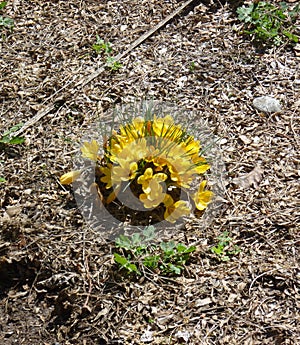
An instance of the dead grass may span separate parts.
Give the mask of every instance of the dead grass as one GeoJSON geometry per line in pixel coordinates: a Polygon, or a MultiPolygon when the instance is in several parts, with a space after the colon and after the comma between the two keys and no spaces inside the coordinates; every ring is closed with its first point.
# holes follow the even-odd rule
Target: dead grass
{"type": "Polygon", "coordinates": [[[136,39],[178,7],[177,1],[125,1],[50,2],[10,1],[4,13],[15,20],[15,28],[0,44],[0,61],[1,133],[17,123],[27,121],[54,101],[55,108],[24,132],[26,143],[21,146],[4,146],[0,154],[1,174],[8,182],[1,184],[0,301],[1,344],[139,344],[146,331],[152,332],[152,344],[299,344],[300,340],[299,201],[299,54],[291,47],[259,52],[232,27],[237,23],[230,5],[204,5],[196,2],[139,46],[122,60],[123,68],[115,73],[106,68],[101,75],[81,89],[75,88],[77,82],[102,66],[104,57],[94,54],[91,48],[97,34],[113,44],[114,54],[121,53],[136,39]],[[83,132],[115,106],[147,95],[199,113],[200,118],[208,123],[213,132],[221,138],[221,150],[226,169],[226,202],[223,211],[204,232],[198,222],[189,222],[173,237],[190,245],[197,243],[197,250],[182,277],[170,278],[154,275],[138,279],[127,279],[117,271],[112,259],[113,244],[105,241],[102,234],[88,226],[79,211],[71,191],[59,185],[59,176],[72,168],[72,156],[83,132]],[[228,231],[241,252],[228,262],[219,262],[209,250],[223,231],[228,231]],[[254,97],[268,94],[276,97],[283,106],[283,112],[270,115],[258,114],[251,105],[254,97]]]}

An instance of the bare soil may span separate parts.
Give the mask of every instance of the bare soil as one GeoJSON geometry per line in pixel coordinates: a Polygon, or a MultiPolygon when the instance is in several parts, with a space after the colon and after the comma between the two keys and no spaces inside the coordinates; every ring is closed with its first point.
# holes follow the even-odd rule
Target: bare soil
{"type": "Polygon", "coordinates": [[[52,105],[46,114],[30,124],[21,134],[26,139],[23,145],[2,145],[0,155],[0,176],[5,178],[0,190],[0,342],[5,345],[16,344],[32,345],[51,344],[144,344],[147,333],[150,344],[268,344],[300,344],[300,282],[299,253],[300,249],[299,166],[300,98],[299,47],[286,46],[261,49],[241,35],[241,26],[235,14],[236,3],[194,1],[166,24],[121,59],[122,67],[116,71],[106,68],[85,86],[75,86],[105,64],[105,54],[97,54],[92,48],[97,36],[112,44],[112,56],[124,52],[130,44],[178,8],[183,2],[172,0],[76,1],[9,1],[3,13],[14,20],[15,26],[12,32],[3,30],[0,46],[0,105],[2,134],[13,126],[34,119],[38,112],[52,105]],[[174,240],[198,247],[181,276],[169,277],[153,274],[136,278],[123,275],[113,261],[114,245],[86,223],[74,198],[71,187],[63,187],[59,182],[59,176],[72,169],[72,156],[77,149],[82,133],[118,105],[146,97],[168,102],[192,111],[220,138],[220,149],[226,169],[224,176],[225,200],[223,209],[205,230],[201,230],[201,219],[188,220],[181,230],[174,232],[174,240]],[[231,246],[239,246],[240,252],[224,262],[211,252],[210,248],[218,243],[218,236],[227,231],[232,239],[231,246]],[[282,113],[260,114],[252,105],[253,98],[269,94],[281,102],[282,113]]]}

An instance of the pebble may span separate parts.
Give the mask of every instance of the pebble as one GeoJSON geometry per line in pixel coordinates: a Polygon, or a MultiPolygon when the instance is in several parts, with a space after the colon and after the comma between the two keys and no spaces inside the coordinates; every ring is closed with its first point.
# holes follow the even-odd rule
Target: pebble
{"type": "Polygon", "coordinates": [[[146,330],[142,335],[140,339],[140,341],[145,342],[143,343],[152,342],[153,340],[153,332],[152,332],[148,330],[146,330]]]}
{"type": "Polygon", "coordinates": [[[281,110],[281,106],[278,100],[272,97],[268,96],[260,96],[262,97],[258,97],[253,100],[253,106],[258,110],[265,113],[271,113],[280,112],[281,110]]]}

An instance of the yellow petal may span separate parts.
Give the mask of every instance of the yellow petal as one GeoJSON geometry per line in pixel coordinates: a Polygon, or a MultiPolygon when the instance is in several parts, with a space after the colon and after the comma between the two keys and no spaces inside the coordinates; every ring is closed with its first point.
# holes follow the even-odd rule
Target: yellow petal
{"type": "Polygon", "coordinates": [[[166,194],[163,203],[164,201],[165,206],[168,207],[172,206],[174,204],[174,200],[173,199],[169,194],[166,194]]]}
{"type": "Polygon", "coordinates": [[[75,170],[77,171],[72,171],[65,174],[60,177],[60,183],[63,185],[68,185],[75,181],[75,180],[80,176],[81,172],[80,170],[75,170]]]}
{"type": "Polygon", "coordinates": [[[199,187],[199,189],[197,193],[195,194],[194,199],[196,207],[199,210],[204,210],[208,205],[211,201],[213,196],[213,192],[206,190],[204,190],[204,189],[206,185],[207,181],[202,181],[199,187]]]}
{"type": "Polygon", "coordinates": [[[97,159],[99,149],[100,145],[98,144],[96,140],[92,140],[89,144],[89,142],[84,142],[82,148],[81,146],[82,157],[90,159],[94,161],[98,160],[97,159]]]}
{"type": "Polygon", "coordinates": [[[169,207],[167,207],[165,212],[164,214],[164,218],[169,222],[174,223],[180,218],[185,215],[189,215],[191,211],[186,201],[180,200],[179,200],[169,207]]]}

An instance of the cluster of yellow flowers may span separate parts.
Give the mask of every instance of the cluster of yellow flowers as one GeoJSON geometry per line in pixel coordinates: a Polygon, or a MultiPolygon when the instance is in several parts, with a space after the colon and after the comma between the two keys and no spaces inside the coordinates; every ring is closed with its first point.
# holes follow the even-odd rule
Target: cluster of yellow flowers
{"type": "MultiPolygon", "coordinates": [[[[180,194],[184,190],[187,194],[195,177],[204,174],[210,167],[205,158],[200,155],[201,149],[200,143],[191,136],[179,125],[175,125],[173,118],[169,116],[160,119],[154,115],[150,120],[140,117],[135,118],[129,123],[122,125],[118,131],[113,131],[102,147],[104,151],[102,158],[98,154],[100,146],[95,140],[84,142],[81,151],[83,157],[95,161],[97,167],[100,172],[100,177],[96,182],[101,192],[110,191],[110,193],[102,193],[108,195],[105,201],[107,205],[117,198],[118,194],[129,187],[146,210],[154,209],[158,207],[163,207],[165,220],[173,223],[182,216],[191,214],[192,201],[197,209],[204,210],[212,199],[213,192],[204,189],[208,181],[204,180],[200,183],[198,191],[185,200],[181,199],[180,194]]],[[[78,170],[63,175],[60,180],[62,184],[70,184],[81,174],[78,170]]]]}

